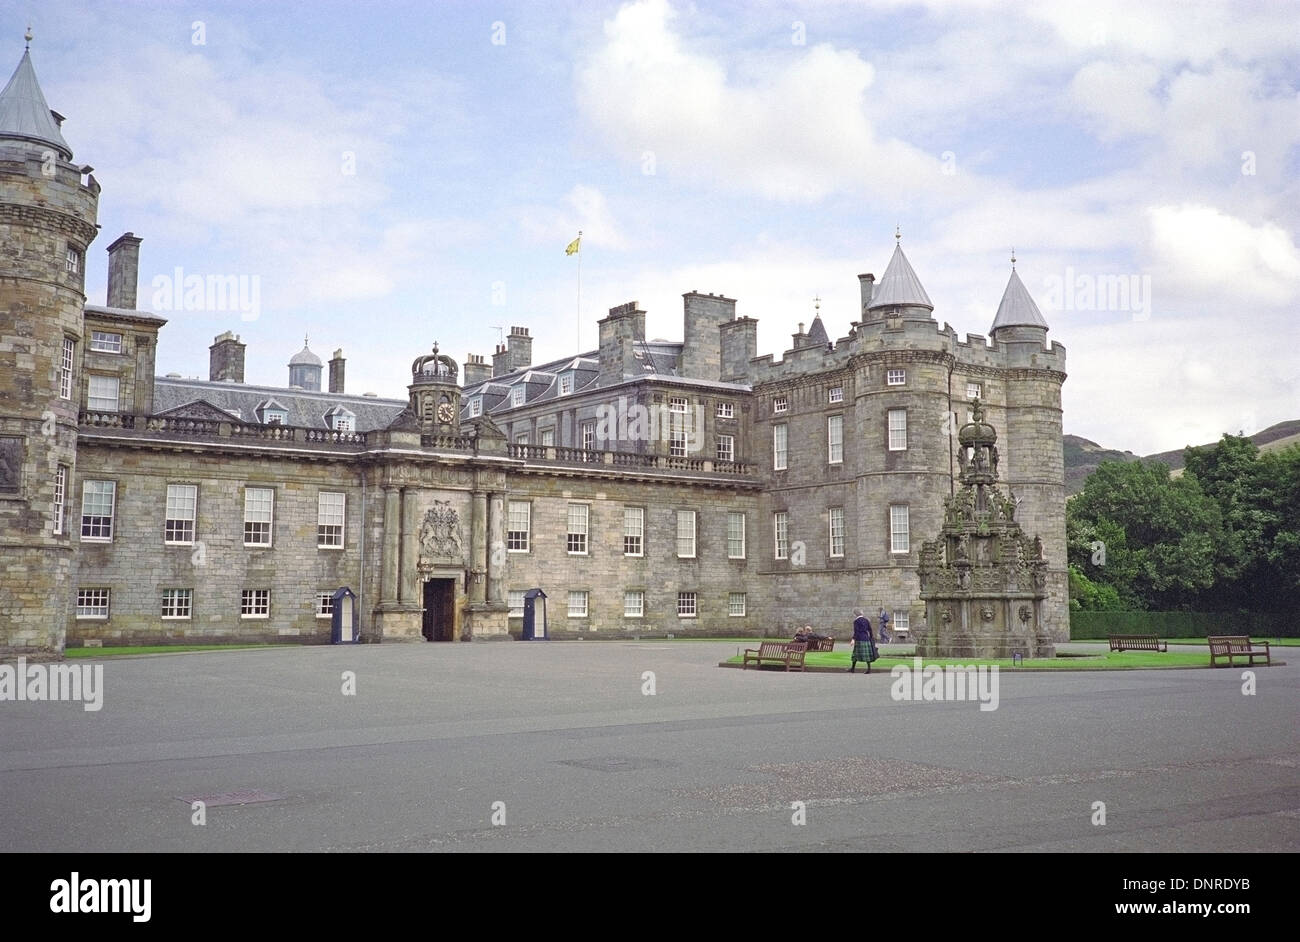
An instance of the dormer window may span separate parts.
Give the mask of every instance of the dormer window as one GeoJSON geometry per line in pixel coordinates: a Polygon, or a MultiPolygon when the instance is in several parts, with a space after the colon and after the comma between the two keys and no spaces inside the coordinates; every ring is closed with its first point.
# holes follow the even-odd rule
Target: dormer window
{"type": "Polygon", "coordinates": [[[272,399],[264,401],[257,406],[254,413],[264,425],[288,425],[288,411],[283,405],[272,399]]]}
{"type": "Polygon", "coordinates": [[[559,396],[565,396],[570,395],[573,390],[573,384],[574,378],[572,372],[568,372],[561,375],[559,379],[559,396]]]}
{"type": "Polygon", "coordinates": [[[525,400],[526,388],[522,385],[514,387],[511,391],[511,406],[520,406],[524,404],[525,400]]]}
{"type": "Polygon", "coordinates": [[[482,397],[472,397],[469,402],[469,413],[471,417],[477,417],[482,415],[482,397]]]}
{"type": "Polygon", "coordinates": [[[334,431],[345,432],[350,432],[354,430],[355,426],[355,415],[349,411],[339,408],[332,411],[328,418],[331,427],[334,431]]]}

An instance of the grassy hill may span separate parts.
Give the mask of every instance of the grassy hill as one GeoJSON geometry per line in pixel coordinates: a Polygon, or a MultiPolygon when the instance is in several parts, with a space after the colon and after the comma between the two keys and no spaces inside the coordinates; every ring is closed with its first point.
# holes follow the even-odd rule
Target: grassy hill
{"type": "MultiPolygon", "coordinates": [[[[1063,437],[1065,475],[1067,497],[1081,490],[1086,479],[1102,461],[1111,460],[1125,461],[1152,460],[1166,464],[1177,474],[1181,474],[1184,464],[1184,450],[1180,448],[1143,457],[1130,452],[1105,448],[1087,439],[1067,434],[1063,437]]],[[[1300,443],[1300,420],[1290,420],[1276,424],[1248,437],[1263,451],[1279,449],[1300,443]]]]}

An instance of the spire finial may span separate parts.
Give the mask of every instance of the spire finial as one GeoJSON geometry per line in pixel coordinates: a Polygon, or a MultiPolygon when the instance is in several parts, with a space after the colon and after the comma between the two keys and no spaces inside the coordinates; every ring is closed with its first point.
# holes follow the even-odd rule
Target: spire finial
{"type": "Polygon", "coordinates": [[[304,348],[307,348],[309,345],[309,339],[307,334],[305,332],[304,337],[304,348]]]}
{"type": "Polygon", "coordinates": [[[1015,250],[1012,246],[1011,253],[1011,263],[1013,271],[1015,271],[1016,259],[1015,250]]]}
{"type": "Polygon", "coordinates": [[[432,348],[432,352],[436,357],[439,353],[439,346],[437,341],[435,341],[432,348]]]}
{"type": "Polygon", "coordinates": [[[31,42],[33,38],[32,28],[29,22],[24,36],[25,40],[25,51],[29,50],[31,42]]]}
{"type": "Polygon", "coordinates": [[[896,243],[901,240],[901,233],[900,226],[896,223],[895,235],[896,243]]]}
{"type": "Polygon", "coordinates": [[[820,312],[820,300],[819,293],[814,299],[815,312],[815,316],[819,316],[820,312]]]}

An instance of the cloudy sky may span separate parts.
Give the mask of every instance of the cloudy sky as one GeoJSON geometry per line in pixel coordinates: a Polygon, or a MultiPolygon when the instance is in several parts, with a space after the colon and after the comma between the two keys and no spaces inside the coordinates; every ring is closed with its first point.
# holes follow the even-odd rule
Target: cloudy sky
{"type": "Polygon", "coordinates": [[[818,297],[831,336],[844,336],[857,312],[857,273],[884,271],[899,224],[905,249],[944,321],[961,333],[988,333],[1016,248],[1018,270],[1068,353],[1065,431],[1144,454],[1300,417],[1300,249],[1300,57],[1290,2],[799,2],[365,3],[74,3],[10,4],[0,54],[16,65],[30,16],[36,72],[78,161],[96,167],[103,234],[87,266],[90,302],[103,303],[107,244],[127,229],[142,237],[141,303],[171,318],[159,346],[159,371],[205,376],[212,336],[232,328],[248,343],[248,381],[280,385],[305,333],[322,359],[341,346],[348,358],[348,390],[404,398],[410,361],[436,341],[455,357],[491,353],[501,327],[528,326],[538,361],[595,346],[595,321],[614,305],[639,299],[652,337],[680,338],[683,291],[723,292],[760,323],[759,352],[779,355],[818,297]],[[258,312],[167,309],[155,298],[155,278],[184,274],[257,277],[258,312]],[[578,316],[577,263],[563,248],[583,230],[581,321],[578,316]]]}

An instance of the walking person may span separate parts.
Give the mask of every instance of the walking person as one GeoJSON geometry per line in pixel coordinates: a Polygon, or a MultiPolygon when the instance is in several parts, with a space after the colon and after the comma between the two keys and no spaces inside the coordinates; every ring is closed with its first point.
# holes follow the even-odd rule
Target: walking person
{"type": "Polygon", "coordinates": [[[851,665],[847,672],[854,673],[857,662],[862,661],[867,665],[865,673],[870,673],[870,665],[878,656],[870,622],[861,608],[855,608],[853,613],[855,617],[853,624],[853,645],[851,653],[851,665]]]}
{"type": "Polygon", "coordinates": [[[878,630],[880,644],[889,643],[892,639],[888,630],[888,626],[890,619],[888,613],[882,608],[879,613],[878,630]]]}

